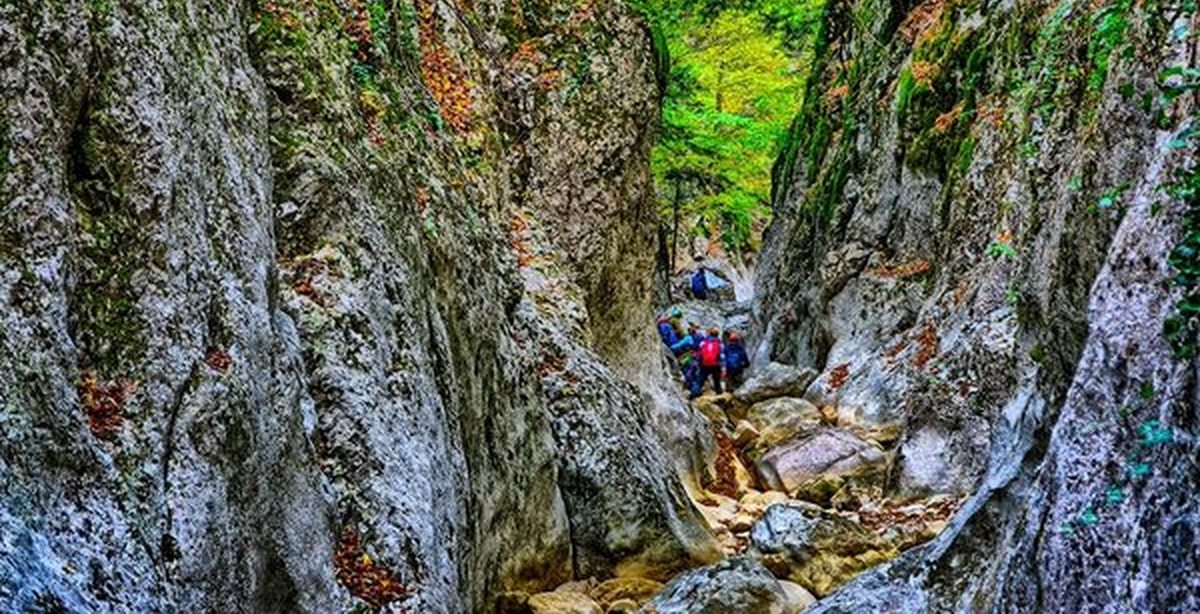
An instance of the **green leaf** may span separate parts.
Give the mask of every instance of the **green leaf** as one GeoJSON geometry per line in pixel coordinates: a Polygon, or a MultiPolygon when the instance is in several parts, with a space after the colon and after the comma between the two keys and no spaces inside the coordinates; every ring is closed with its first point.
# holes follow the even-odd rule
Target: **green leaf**
{"type": "Polygon", "coordinates": [[[1095,525],[1100,521],[1099,517],[1096,513],[1093,508],[1089,507],[1080,514],[1078,521],[1080,524],[1086,527],[1095,525]]]}
{"type": "Polygon", "coordinates": [[[1017,252],[1012,246],[1007,243],[999,242],[993,242],[987,249],[985,253],[990,257],[995,258],[1017,258],[1017,252]]]}

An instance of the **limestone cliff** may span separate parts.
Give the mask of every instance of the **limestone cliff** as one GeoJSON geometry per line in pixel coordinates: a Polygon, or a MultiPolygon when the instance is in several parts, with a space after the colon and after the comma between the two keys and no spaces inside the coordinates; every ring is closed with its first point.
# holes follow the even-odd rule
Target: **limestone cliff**
{"type": "Polygon", "coordinates": [[[545,590],[577,574],[609,575],[624,568],[659,577],[714,556],[714,545],[669,462],[645,396],[625,379],[651,342],[649,322],[631,328],[633,314],[645,314],[654,223],[648,194],[647,159],[657,107],[656,58],[643,24],[618,2],[137,1],[67,0],[0,4],[0,497],[0,609],[7,611],[342,611],[362,603],[413,612],[486,611],[502,590],[545,590]]]}
{"type": "Polygon", "coordinates": [[[775,170],[774,216],[761,265],[755,317],[761,339],[760,357],[817,368],[823,375],[808,389],[809,400],[838,407],[838,422],[894,440],[887,492],[899,498],[940,492],[975,493],[938,540],[862,577],[818,605],[814,611],[1188,612],[1197,610],[1197,488],[1200,484],[1194,331],[1191,233],[1196,230],[1197,21],[1194,2],[930,1],[922,3],[862,1],[828,3],[806,102],[775,170]]]}

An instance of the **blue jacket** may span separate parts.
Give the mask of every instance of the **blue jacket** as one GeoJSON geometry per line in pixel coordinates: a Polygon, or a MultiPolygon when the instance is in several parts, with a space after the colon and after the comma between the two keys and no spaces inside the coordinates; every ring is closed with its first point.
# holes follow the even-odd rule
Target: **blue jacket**
{"type": "Polygon", "coordinates": [[[672,324],[666,320],[658,322],[658,332],[662,341],[666,346],[671,347],[678,343],[679,339],[677,334],[672,324]]]}
{"type": "Polygon", "coordinates": [[[699,340],[689,333],[683,337],[677,342],[671,346],[671,349],[674,354],[679,355],[697,347],[699,340]]]}
{"type": "Polygon", "coordinates": [[[728,371],[735,372],[741,371],[745,369],[749,366],[749,361],[748,356],[744,347],[741,343],[727,343],[725,346],[725,366],[728,371]]]}
{"type": "Polygon", "coordinates": [[[707,282],[704,269],[700,269],[692,276],[691,283],[691,290],[696,299],[705,299],[707,291],[707,282]]]}

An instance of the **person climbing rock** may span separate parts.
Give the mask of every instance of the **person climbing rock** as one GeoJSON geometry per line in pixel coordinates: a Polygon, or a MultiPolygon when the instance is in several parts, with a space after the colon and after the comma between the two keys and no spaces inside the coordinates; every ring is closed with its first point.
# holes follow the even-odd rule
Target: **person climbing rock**
{"type": "Polygon", "coordinates": [[[701,263],[691,278],[691,289],[693,297],[698,300],[706,300],[708,292],[708,285],[707,280],[706,269],[701,263]]]}
{"type": "Polygon", "coordinates": [[[745,348],[737,332],[729,331],[727,337],[724,348],[726,382],[730,389],[740,386],[744,379],[744,374],[749,365],[749,359],[745,348]]]}
{"type": "Polygon", "coordinates": [[[722,392],[721,375],[724,364],[724,357],[720,335],[720,331],[715,327],[709,329],[708,334],[698,345],[698,354],[700,370],[699,379],[701,391],[706,380],[711,377],[714,391],[719,394],[722,392]]]}

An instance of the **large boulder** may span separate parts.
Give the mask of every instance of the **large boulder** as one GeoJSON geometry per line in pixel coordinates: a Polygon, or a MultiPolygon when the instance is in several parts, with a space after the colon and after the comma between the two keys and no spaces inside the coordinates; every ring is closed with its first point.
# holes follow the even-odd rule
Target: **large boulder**
{"type": "Polygon", "coordinates": [[[795,582],[814,594],[823,597],[861,571],[895,557],[899,553],[873,533],[857,523],[813,505],[797,502],[771,506],[750,533],[752,552],[761,558],[763,564],[777,576],[795,582]]]}
{"type": "Polygon", "coordinates": [[[845,479],[854,478],[865,480],[881,477],[886,469],[887,457],[877,445],[863,440],[848,432],[834,428],[824,428],[803,435],[781,446],[767,452],[756,462],[756,468],[761,481],[772,489],[792,493],[815,480],[833,478],[845,479]]]}
{"type": "Polygon", "coordinates": [[[686,572],[668,583],[662,592],[640,610],[644,614],[785,614],[788,596],[770,571],[751,557],[737,557],[725,560],[710,566],[686,572]]]}
{"type": "Polygon", "coordinates": [[[779,583],[787,598],[786,610],[787,614],[797,614],[803,611],[811,605],[816,602],[816,598],[805,588],[793,582],[785,580],[780,580],[779,583]]]}
{"type": "Polygon", "coordinates": [[[786,396],[802,396],[808,387],[817,376],[817,372],[812,369],[771,362],[755,370],[750,378],[735,391],[735,398],[741,403],[752,404],[771,398],[786,396]]]}
{"type": "Polygon", "coordinates": [[[746,414],[746,420],[758,431],[759,435],[751,451],[751,456],[757,456],[763,451],[778,446],[803,434],[817,429],[821,425],[822,419],[821,411],[815,406],[804,399],[793,397],[777,397],[754,404],[746,414]]]}

